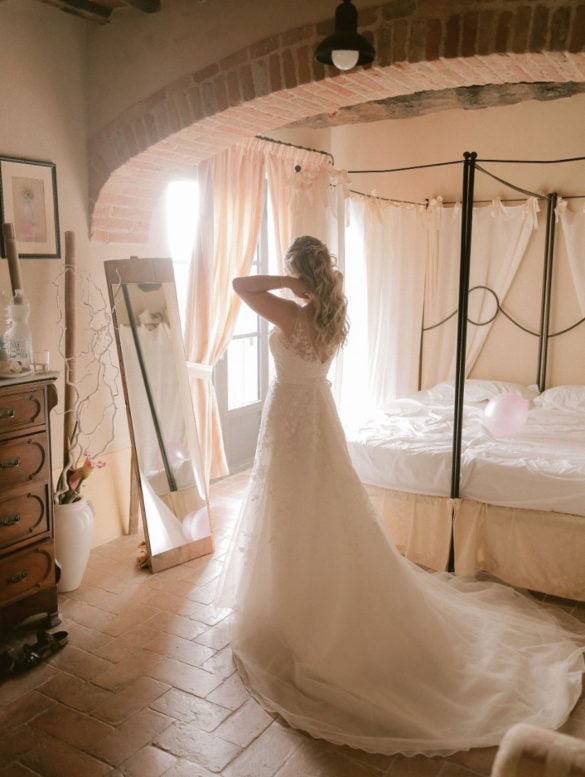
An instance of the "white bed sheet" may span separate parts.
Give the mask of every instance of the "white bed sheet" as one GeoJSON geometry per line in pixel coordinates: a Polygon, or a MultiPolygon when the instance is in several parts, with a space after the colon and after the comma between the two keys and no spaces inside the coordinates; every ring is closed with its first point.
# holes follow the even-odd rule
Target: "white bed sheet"
{"type": "MultiPolygon", "coordinates": [[[[453,436],[453,409],[445,406],[430,406],[417,398],[399,400],[391,407],[358,425],[346,427],[346,435],[350,454],[355,469],[362,480],[373,485],[396,490],[436,496],[450,496],[453,436]]],[[[466,445],[472,435],[477,433],[469,413],[465,412],[465,433],[466,445]]]]}
{"type": "MultiPolygon", "coordinates": [[[[585,405],[541,401],[535,389],[498,383],[498,390],[513,390],[529,400],[528,421],[514,437],[495,438],[484,425],[484,411],[494,384],[481,381],[466,382],[466,399],[463,422],[460,497],[502,506],[555,511],[585,516],[585,405]]],[[[453,388],[446,383],[435,388],[392,403],[381,412],[360,424],[346,428],[349,452],[358,475],[366,483],[393,490],[436,496],[449,497],[451,481],[453,424],[453,388]]]]}
{"type": "Polygon", "coordinates": [[[554,511],[585,516],[585,413],[581,411],[546,407],[531,407],[526,424],[513,438],[496,440],[487,435],[462,453],[461,497],[501,506],[554,511]]]}

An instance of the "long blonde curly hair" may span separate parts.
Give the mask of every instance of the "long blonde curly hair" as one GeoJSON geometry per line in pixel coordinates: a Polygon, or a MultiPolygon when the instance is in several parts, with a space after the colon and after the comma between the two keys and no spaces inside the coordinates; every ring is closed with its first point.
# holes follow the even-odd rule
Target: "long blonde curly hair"
{"type": "Polygon", "coordinates": [[[309,285],[315,306],[314,322],[316,326],[316,345],[328,348],[337,348],[345,343],[349,330],[349,324],[347,316],[347,300],[343,292],[343,277],[340,271],[336,269],[333,259],[326,245],[313,236],[302,236],[295,239],[285,255],[285,266],[288,273],[302,279],[309,285]]]}

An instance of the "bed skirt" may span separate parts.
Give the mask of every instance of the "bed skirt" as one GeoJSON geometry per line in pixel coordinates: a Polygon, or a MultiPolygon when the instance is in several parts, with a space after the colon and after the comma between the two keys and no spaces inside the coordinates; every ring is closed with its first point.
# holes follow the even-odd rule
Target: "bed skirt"
{"type": "Polygon", "coordinates": [[[455,574],[471,577],[486,573],[514,586],[572,600],[585,601],[585,517],[554,512],[501,507],[464,499],[454,499],[407,493],[364,484],[373,504],[401,553],[419,565],[444,572],[448,566],[451,532],[454,538],[455,574]]]}
{"type": "Polygon", "coordinates": [[[453,514],[455,508],[454,499],[417,494],[387,489],[363,483],[368,495],[383,523],[386,527],[399,551],[413,562],[430,569],[442,571],[448,569],[453,514]]]}

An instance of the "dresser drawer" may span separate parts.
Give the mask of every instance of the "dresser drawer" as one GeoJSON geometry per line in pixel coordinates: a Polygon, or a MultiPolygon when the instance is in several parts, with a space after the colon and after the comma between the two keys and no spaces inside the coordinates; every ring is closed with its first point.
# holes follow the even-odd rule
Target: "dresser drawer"
{"type": "Polygon", "coordinates": [[[23,597],[49,587],[56,585],[56,576],[53,541],[48,541],[31,547],[27,547],[12,554],[0,558],[0,607],[23,597]]]}
{"type": "Polygon", "coordinates": [[[42,387],[25,391],[0,393],[0,434],[8,433],[31,426],[46,424],[45,409],[45,393],[42,387]]]}
{"type": "Polygon", "coordinates": [[[23,542],[41,538],[43,534],[50,534],[48,503],[50,497],[48,484],[41,482],[34,483],[11,490],[5,494],[0,494],[0,551],[6,548],[23,542]]]}
{"type": "Polygon", "coordinates": [[[48,436],[44,431],[33,435],[28,435],[7,441],[0,442],[0,489],[6,489],[28,481],[37,480],[44,480],[50,483],[50,463],[48,436]]]}

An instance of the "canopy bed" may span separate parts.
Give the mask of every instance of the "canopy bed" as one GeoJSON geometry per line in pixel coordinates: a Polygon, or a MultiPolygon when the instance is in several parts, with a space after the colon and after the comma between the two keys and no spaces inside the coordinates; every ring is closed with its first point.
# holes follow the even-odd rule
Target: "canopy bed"
{"type": "MultiPolygon", "coordinates": [[[[464,154],[457,309],[448,318],[457,317],[454,378],[381,405],[373,416],[346,426],[349,451],[355,467],[401,551],[412,560],[430,568],[468,576],[489,573],[509,583],[551,595],[585,601],[585,385],[547,386],[547,371],[550,341],[585,324],[582,317],[562,331],[551,332],[551,293],[557,221],[561,220],[565,244],[584,245],[585,229],[579,230],[566,216],[566,202],[556,194],[536,195],[502,180],[479,165],[475,153],[464,154]],[[498,380],[470,380],[470,325],[482,325],[468,314],[472,291],[478,289],[484,300],[478,305],[486,316],[484,301],[490,298],[496,309],[492,317],[502,314],[519,326],[501,307],[498,295],[488,286],[471,286],[470,266],[474,209],[474,177],[477,170],[529,196],[547,201],[539,330],[528,333],[538,339],[534,386],[498,380]],[[521,429],[510,435],[495,435],[487,429],[485,412],[488,402],[500,394],[521,396],[527,407],[527,418],[521,429]]],[[[585,271],[572,250],[572,272],[581,313],[585,315],[585,271]]],[[[421,355],[426,333],[444,321],[422,324],[421,355]]],[[[510,160],[482,160],[493,163],[510,160]]],[[[578,158],[561,162],[584,161],[578,158]]]]}
{"type": "MultiPolygon", "coordinates": [[[[574,350],[581,347],[576,331],[585,322],[585,270],[577,248],[585,244],[585,213],[582,228],[575,228],[566,212],[566,196],[536,194],[502,180],[481,165],[500,163],[541,164],[527,160],[478,160],[476,153],[466,153],[463,160],[419,167],[463,166],[463,196],[448,212],[443,203],[388,200],[389,210],[404,211],[405,220],[390,218],[387,230],[380,228],[383,197],[363,195],[350,188],[350,176],[362,173],[389,173],[420,169],[338,171],[317,166],[319,182],[329,184],[329,198],[315,195],[311,172],[295,164],[294,207],[300,207],[298,198],[312,196],[310,211],[321,211],[323,202],[341,202],[331,191],[344,195],[345,222],[340,208],[334,228],[349,297],[355,291],[351,271],[353,255],[361,249],[364,254],[359,274],[368,276],[369,292],[363,308],[368,319],[365,337],[357,338],[362,363],[356,369],[346,363],[347,346],[332,375],[353,462],[400,550],[418,564],[467,576],[488,573],[515,585],[550,594],[585,601],[585,412],[582,400],[585,366],[575,368],[574,350]],[[531,341],[522,356],[531,379],[522,383],[506,374],[511,357],[500,361],[497,376],[488,369],[470,372],[486,346],[485,330],[504,318],[531,341]],[[538,233],[535,301],[540,309],[531,328],[513,320],[502,305],[533,233],[538,233]],[[558,220],[566,245],[572,244],[571,288],[581,312],[569,327],[551,330],[551,303],[558,220]],[[527,419],[520,433],[502,439],[489,433],[484,424],[485,407],[498,394],[520,395],[527,402],[527,419]],[[375,415],[357,421],[344,415],[344,376],[363,373],[365,354],[379,377],[373,397],[377,408],[375,415]],[[520,205],[508,208],[498,201],[479,209],[474,201],[475,177],[477,171],[524,195],[520,205]],[[351,235],[348,226],[359,198],[373,207],[367,226],[351,235]],[[429,270],[420,259],[433,243],[433,273],[437,281],[434,300],[425,287],[429,270]],[[458,278],[455,294],[445,304],[440,278],[458,278]],[[563,352],[562,364],[550,366],[549,347],[563,352]],[[455,238],[447,246],[441,243],[446,220],[455,238]],[[364,251],[364,235],[369,228],[375,251],[364,251]],[[535,229],[543,204],[546,208],[543,228],[535,229]],[[440,326],[446,348],[432,338],[440,326]],[[490,227],[497,218],[504,226],[497,235],[490,227]],[[437,223],[425,235],[422,219],[437,223]],[[473,230],[473,247],[483,261],[471,263],[473,230]],[[495,265],[485,257],[500,257],[495,265]],[[468,380],[482,375],[490,380],[468,380]]],[[[585,162],[585,157],[543,162],[549,164],[585,162]]],[[[311,231],[306,220],[295,221],[295,230],[311,231]]],[[[345,406],[360,405],[363,397],[358,391],[345,406]]],[[[351,333],[357,322],[350,306],[351,333]]],[[[514,353],[514,336],[504,350],[514,353]]]]}

